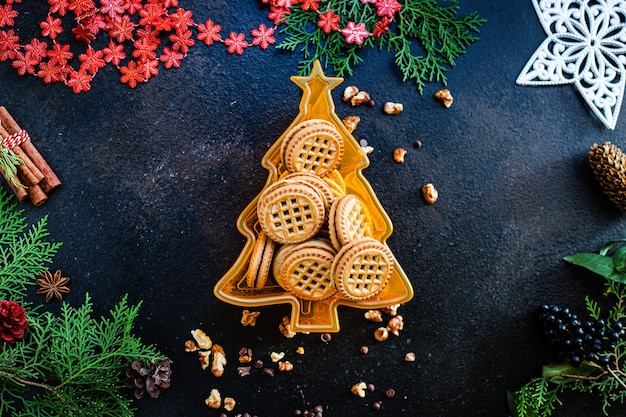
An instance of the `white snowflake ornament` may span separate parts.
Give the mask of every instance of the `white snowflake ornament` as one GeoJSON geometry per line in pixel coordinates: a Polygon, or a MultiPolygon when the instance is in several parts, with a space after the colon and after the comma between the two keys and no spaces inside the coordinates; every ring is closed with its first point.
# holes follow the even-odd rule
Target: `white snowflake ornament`
{"type": "Polygon", "coordinates": [[[532,0],[538,17],[548,38],[539,46],[518,77],[516,83],[520,85],[537,86],[573,84],[591,109],[607,128],[615,129],[622,101],[626,79],[626,0],[532,0]]]}

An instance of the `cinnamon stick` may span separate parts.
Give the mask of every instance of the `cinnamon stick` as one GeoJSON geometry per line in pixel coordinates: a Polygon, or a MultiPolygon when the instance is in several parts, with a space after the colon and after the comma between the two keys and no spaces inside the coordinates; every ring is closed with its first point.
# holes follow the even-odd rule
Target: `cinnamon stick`
{"type": "MultiPolygon", "coordinates": [[[[45,194],[61,186],[62,183],[49,165],[41,155],[30,139],[29,139],[19,145],[19,146],[30,159],[38,168],[43,175],[44,176],[39,183],[45,194]]],[[[22,130],[15,120],[6,109],[4,106],[0,106],[0,123],[6,130],[9,134],[13,134],[21,130],[22,130]]]]}
{"type": "MultiPolygon", "coordinates": [[[[24,152],[19,146],[15,146],[12,150],[16,155],[22,159],[23,162],[24,163],[18,166],[18,170],[22,176],[26,179],[28,183],[33,184],[39,184],[44,177],[43,173],[39,169],[32,161],[24,152]]],[[[2,138],[6,138],[10,136],[7,130],[0,124],[0,135],[2,138]]]]}
{"type": "MultiPolygon", "coordinates": [[[[0,169],[0,173],[4,178],[14,194],[20,202],[24,200],[28,195],[27,190],[26,188],[14,185],[7,176],[7,174],[3,171],[5,170],[0,169]]],[[[14,181],[19,184],[21,184],[21,181],[16,177],[18,176],[14,176],[14,181]]]]}
{"type": "Polygon", "coordinates": [[[32,185],[29,185],[26,191],[33,205],[37,207],[45,203],[48,199],[48,197],[42,189],[41,185],[36,184],[32,185]]]}

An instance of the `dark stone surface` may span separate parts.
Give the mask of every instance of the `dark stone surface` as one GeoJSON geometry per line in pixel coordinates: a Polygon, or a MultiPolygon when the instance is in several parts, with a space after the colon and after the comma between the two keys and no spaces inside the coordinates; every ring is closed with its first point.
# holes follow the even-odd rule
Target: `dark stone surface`
{"type": "MultiPolygon", "coordinates": [[[[446,110],[431,97],[442,85],[429,84],[421,97],[411,83],[403,83],[390,55],[373,50],[363,51],[364,62],[334,93],[339,117],[357,113],[363,120],[354,135],[375,147],[366,175],[395,225],[388,243],[414,285],[415,299],[401,308],[406,330],[381,345],[371,337],[377,324],[363,320],[361,310],[340,309],[341,331],[325,345],[315,333],[286,339],[277,331],[281,317],[290,312],[287,306],[264,307],[257,327],[240,326],[241,308],[222,303],[212,295],[213,286],[236,259],[245,242],[235,226],[239,214],[264,185],[266,174],[259,161],[297,114],[301,91],[288,77],[295,74],[298,56],[278,51],[247,50],[242,57],[227,54],[223,46],[194,46],[178,70],[166,70],[134,91],[118,82],[119,74],[109,65],[96,76],[90,92],[77,95],[62,85],[46,85],[32,77],[19,77],[7,61],[0,65],[0,104],[6,106],[29,134],[64,183],[41,208],[22,203],[31,222],[47,214],[53,240],[65,242],[53,264],[73,279],[69,303],[80,304],[88,291],[98,314],[104,314],[127,292],[132,303],[144,300],[136,331],[173,360],[173,386],[158,399],[137,401],[138,416],[218,416],[219,412],[205,408],[204,401],[213,387],[239,401],[235,411],[267,416],[290,416],[292,409],[324,404],[326,416],[507,416],[506,389],[518,389],[552,358],[541,338],[534,312],[541,303],[567,304],[582,313],[586,293],[602,301],[602,279],[563,263],[563,255],[598,250],[605,241],[625,236],[626,219],[601,192],[585,159],[590,145],[608,140],[624,147],[626,120],[623,115],[613,132],[602,128],[572,86],[537,88],[515,86],[517,75],[545,37],[530,1],[474,1],[461,4],[464,11],[476,10],[488,21],[476,42],[448,73],[448,85],[456,101],[446,110]],[[194,328],[201,328],[225,348],[230,361],[225,376],[219,380],[201,370],[194,355],[184,353],[183,344],[194,328]],[[267,362],[271,351],[285,351],[296,369],[269,379],[258,373],[242,378],[235,372],[239,347],[247,346],[267,362]],[[350,108],[338,98],[350,83],[370,92],[379,102],[376,108],[350,108]],[[424,205],[418,189],[429,181],[440,191],[440,200],[433,206],[424,205]],[[374,384],[378,389],[361,400],[350,393],[350,386],[361,380],[374,384]],[[402,102],[405,112],[392,118],[379,111],[384,101],[402,102]],[[396,164],[390,156],[397,146],[408,149],[404,165],[396,164]],[[418,354],[415,363],[402,362],[407,351],[418,354]],[[398,392],[393,399],[384,399],[384,391],[391,386],[398,392]],[[382,399],[382,411],[373,411],[370,404],[382,399]],[[364,343],[371,349],[367,356],[358,353],[364,343]],[[302,357],[293,353],[300,344],[306,349],[302,357]],[[412,145],[417,138],[424,144],[418,151],[412,145]]],[[[193,11],[197,23],[211,17],[228,31],[248,31],[266,18],[260,4],[180,2],[193,11]]],[[[556,416],[600,415],[598,400],[588,396],[569,396],[556,416]]],[[[616,404],[610,415],[626,415],[616,404]]]]}

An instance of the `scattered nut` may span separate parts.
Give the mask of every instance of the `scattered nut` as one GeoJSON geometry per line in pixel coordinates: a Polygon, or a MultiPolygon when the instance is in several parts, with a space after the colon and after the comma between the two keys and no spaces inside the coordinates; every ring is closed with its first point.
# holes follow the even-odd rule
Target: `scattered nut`
{"type": "Polygon", "coordinates": [[[422,142],[420,140],[416,140],[413,142],[413,146],[417,149],[421,148],[422,146],[422,142]]]}
{"type": "Polygon", "coordinates": [[[372,409],[376,411],[379,411],[382,407],[382,406],[381,402],[377,401],[376,401],[372,403],[372,409]]]}
{"type": "Polygon", "coordinates": [[[266,377],[273,378],[275,375],[275,371],[271,368],[263,368],[262,372],[266,377]]]}
{"type": "Polygon", "coordinates": [[[399,103],[390,102],[386,102],[383,107],[383,111],[385,114],[394,115],[401,113],[403,110],[403,104],[399,103]]]}
{"type": "Polygon", "coordinates": [[[366,104],[368,107],[373,108],[376,104],[376,100],[373,98],[371,98],[366,104]]]}
{"type": "Polygon", "coordinates": [[[288,361],[281,361],[277,364],[279,365],[278,370],[281,372],[287,372],[292,371],[294,367],[292,363],[288,361]]]}
{"type": "Polygon", "coordinates": [[[256,311],[251,312],[247,309],[242,311],[242,315],[241,324],[244,326],[256,326],[256,322],[258,317],[260,316],[260,312],[256,311]]]}
{"type": "Polygon", "coordinates": [[[224,367],[227,363],[225,353],[222,347],[215,343],[211,349],[212,356],[211,367],[211,371],[215,377],[221,377],[224,372],[224,367]]]}
{"type": "Polygon", "coordinates": [[[363,347],[362,345],[359,351],[362,355],[365,355],[369,353],[369,349],[368,346],[363,345],[363,347]]]}
{"type": "Polygon", "coordinates": [[[234,408],[236,404],[236,402],[233,398],[229,397],[225,397],[224,402],[224,406],[223,404],[224,409],[228,411],[232,411],[234,408]]]}
{"type": "Polygon", "coordinates": [[[355,96],[359,93],[359,89],[355,86],[348,86],[344,89],[343,96],[343,101],[349,101],[355,96]]]}
{"type": "Polygon", "coordinates": [[[451,106],[453,102],[453,98],[448,89],[443,89],[438,91],[434,94],[434,98],[440,101],[447,109],[451,106]]]}
{"type": "Polygon", "coordinates": [[[332,335],[329,333],[323,333],[320,337],[321,341],[325,343],[329,343],[332,339],[332,335]]]}
{"type": "Polygon", "coordinates": [[[370,392],[374,392],[375,390],[376,389],[374,384],[369,383],[368,385],[367,383],[367,391],[370,392]]]}
{"type": "Polygon", "coordinates": [[[396,393],[394,389],[392,388],[388,388],[385,392],[385,396],[388,398],[392,398],[394,397],[396,393]]]}
{"type": "Polygon", "coordinates": [[[364,313],[365,318],[368,320],[375,322],[381,322],[383,321],[382,314],[381,310],[369,310],[364,313]]]}
{"type": "Polygon", "coordinates": [[[216,409],[220,408],[221,404],[221,396],[220,392],[216,389],[212,389],[210,392],[210,396],[209,397],[205,399],[205,404],[209,407],[215,409],[216,409]]]}
{"type": "Polygon", "coordinates": [[[404,325],[403,321],[403,317],[400,315],[396,315],[390,319],[387,326],[387,330],[396,336],[399,336],[399,331],[403,329],[404,325]]]}
{"type": "Polygon", "coordinates": [[[262,368],[264,364],[262,360],[260,359],[256,359],[253,365],[256,369],[258,369],[262,368]]]}
{"type": "Polygon", "coordinates": [[[290,338],[292,338],[297,334],[292,330],[289,317],[285,316],[284,316],[279,326],[279,330],[285,337],[290,338]]]}
{"type": "Polygon", "coordinates": [[[277,362],[281,360],[285,355],[285,353],[283,352],[278,353],[276,352],[272,352],[270,355],[270,357],[273,362],[277,362]]]}
{"type": "Polygon", "coordinates": [[[252,360],[252,351],[251,349],[246,347],[242,347],[239,351],[239,362],[243,364],[250,363],[252,360]]]}
{"type": "Polygon", "coordinates": [[[411,352],[410,352],[406,354],[404,360],[407,362],[414,362],[416,360],[416,356],[415,353],[411,352]]]}
{"type": "Polygon", "coordinates": [[[429,204],[433,204],[437,201],[438,197],[438,192],[435,188],[433,184],[429,183],[425,185],[421,189],[424,200],[429,204]]]}
{"type": "Polygon", "coordinates": [[[205,333],[205,332],[200,329],[196,329],[191,331],[191,333],[196,342],[198,347],[201,349],[206,350],[211,349],[212,345],[213,344],[211,340],[205,333]]]}
{"type": "Polygon", "coordinates": [[[187,340],[184,345],[185,352],[194,352],[198,350],[199,348],[196,343],[192,340],[187,340]]]}
{"type": "Polygon", "coordinates": [[[350,100],[352,106],[359,106],[362,104],[368,103],[370,100],[370,96],[367,92],[363,91],[359,91],[356,95],[353,96],[350,100]]]}
{"type": "Polygon", "coordinates": [[[364,399],[367,387],[367,386],[365,382],[360,382],[352,386],[351,391],[354,394],[364,399]]]}
{"type": "Polygon", "coordinates": [[[209,366],[210,360],[210,351],[198,351],[198,358],[201,364],[202,370],[207,370],[205,369],[209,366]]]}
{"type": "Polygon", "coordinates": [[[375,330],[374,335],[375,339],[380,342],[386,341],[387,340],[389,335],[387,334],[389,333],[386,327],[379,327],[379,328],[375,330]]]}
{"type": "Polygon", "coordinates": [[[303,346],[298,346],[297,350],[296,348],[296,353],[301,355],[305,353],[303,346]]]}
{"type": "Polygon", "coordinates": [[[242,377],[250,375],[251,370],[251,366],[242,366],[237,368],[238,375],[242,377]]]}
{"type": "Polygon", "coordinates": [[[352,133],[357,127],[360,122],[360,117],[358,116],[348,116],[341,120],[342,121],[346,127],[348,131],[348,132],[352,133]]]}
{"type": "Polygon", "coordinates": [[[386,314],[393,316],[397,315],[397,311],[400,306],[400,304],[394,304],[389,306],[381,308],[381,311],[386,314]]]}
{"type": "Polygon", "coordinates": [[[393,158],[396,162],[401,163],[405,162],[404,161],[404,157],[407,152],[405,149],[401,148],[396,148],[393,153],[393,158]]]}

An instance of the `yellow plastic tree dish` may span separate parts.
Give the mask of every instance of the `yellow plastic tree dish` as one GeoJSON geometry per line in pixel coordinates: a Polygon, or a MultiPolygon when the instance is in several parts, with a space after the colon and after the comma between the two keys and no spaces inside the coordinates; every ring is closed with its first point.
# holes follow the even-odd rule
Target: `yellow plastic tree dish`
{"type": "MultiPolygon", "coordinates": [[[[248,287],[246,283],[246,275],[252,251],[258,235],[261,230],[257,216],[257,203],[262,190],[239,216],[237,223],[238,230],[248,239],[245,246],[235,263],[223,277],[219,280],[214,289],[215,296],[222,301],[247,308],[289,303],[292,307],[290,322],[292,329],[297,332],[338,332],[340,328],[337,308],[342,305],[363,309],[374,309],[407,302],[413,298],[413,290],[410,282],[396,259],[394,270],[385,288],[378,294],[368,299],[357,301],[346,299],[337,294],[320,301],[309,301],[298,298],[278,285],[271,275],[266,285],[260,289],[248,287]]],[[[338,169],[344,178],[348,193],[358,196],[366,205],[370,212],[372,225],[372,236],[385,245],[393,230],[392,223],[362,172],[370,164],[367,156],[336,114],[331,91],[344,80],[338,77],[329,77],[324,74],[319,62],[316,62],[309,76],[294,76],[290,79],[303,90],[299,113],[292,123],[264,155],[262,165],[269,173],[264,189],[278,180],[287,172],[282,162],[280,149],[283,140],[291,128],[304,121],[311,119],[323,119],[334,124],[343,137],[344,143],[344,154],[338,169]]]]}

